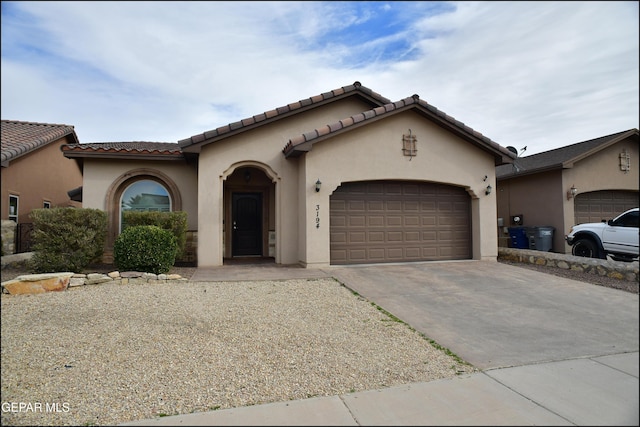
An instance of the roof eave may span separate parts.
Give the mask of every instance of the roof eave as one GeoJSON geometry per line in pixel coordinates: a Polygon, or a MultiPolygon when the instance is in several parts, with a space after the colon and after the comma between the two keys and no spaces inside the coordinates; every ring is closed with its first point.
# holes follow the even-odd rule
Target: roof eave
{"type": "Polygon", "coordinates": [[[177,154],[162,154],[140,153],[92,152],[76,152],[63,150],[64,156],[71,159],[78,159],[93,158],[106,159],[148,160],[175,161],[185,161],[185,157],[181,153],[177,154]]]}
{"type": "Polygon", "coordinates": [[[390,101],[365,88],[358,84],[354,84],[355,89],[345,91],[343,87],[341,92],[337,94],[330,92],[306,99],[236,122],[178,141],[178,143],[183,152],[196,153],[200,153],[201,147],[257,128],[267,124],[271,124],[299,113],[309,111],[345,98],[353,97],[357,97],[374,107],[382,106],[390,101]],[[224,133],[220,133],[221,129],[224,133]]]}
{"type": "MultiPolygon", "coordinates": [[[[494,162],[496,166],[513,163],[517,156],[506,149],[501,150],[497,144],[492,142],[490,143],[477,136],[469,127],[469,132],[461,122],[454,121],[443,113],[439,114],[435,113],[418,101],[418,95],[393,103],[393,109],[380,114],[367,114],[364,120],[354,121],[347,126],[341,127],[328,133],[316,136],[309,140],[293,145],[285,147],[284,152],[285,158],[294,157],[298,157],[307,152],[311,151],[313,144],[372,123],[381,119],[410,110],[414,110],[426,118],[461,138],[469,142],[494,156],[494,162]]],[[[343,119],[340,123],[347,120],[343,119]]],[[[333,126],[328,125],[329,129],[333,126]]],[[[314,132],[318,133],[317,128],[314,132]]]]}
{"type": "Polygon", "coordinates": [[[565,168],[572,168],[576,162],[577,162],[593,155],[598,152],[611,146],[629,137],[634,136],[638,137],[638,131],[635,129],[633,129],[623,133],[612,139],[578,155],[563,162],[562,166],[565,168]]]}
{"type": "Polygon", "coordinates": [[[501,176],[497,176],[495,180],[499,181],[514,178],[541,173],[547,172],[555,170],[560,170],[569,168],[571,167],[565,167],[563,164],[559,163],[557,164],[551,165],[540,168],[525,170],[518,172],[507,174],[501,176]]]}

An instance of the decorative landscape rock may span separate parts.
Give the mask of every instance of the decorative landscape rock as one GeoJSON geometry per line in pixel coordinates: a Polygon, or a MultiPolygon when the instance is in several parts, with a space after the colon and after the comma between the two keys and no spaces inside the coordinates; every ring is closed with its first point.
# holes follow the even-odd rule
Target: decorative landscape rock
{"type": "Polygon", "coordinates": [[[37,274],[23,275],[9,281],[2,283],[2,289],[3,293],[8,293],[12,295],[25,294],[36,294],[48,292],[63,291],[69,288],[70,280],[74,273],[70,272],[64,272],[60,273],[53,273],[37,274]]]}
{"type": "Polygon", "coordinates": [[[34,294],[55,291],[61,291],[80,286],[112,283],[126,285],[140,283],[166,283],[172,281],[186,281],[189,280],[176,274],[167,275],[163,274],[157,275],[152,273],[132,272],[121,272],[115,271],[107,274],[98,273],[80,274],[69,272],[22,275],[1,284],[3,293],[15,295],[22,294],[34,294]]]}

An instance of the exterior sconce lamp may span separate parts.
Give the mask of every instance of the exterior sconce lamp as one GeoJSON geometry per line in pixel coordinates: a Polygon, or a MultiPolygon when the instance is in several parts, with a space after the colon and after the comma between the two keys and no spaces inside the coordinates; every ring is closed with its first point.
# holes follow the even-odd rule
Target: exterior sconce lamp
{"type": "Polygon", "coordinates": [[[249,182],[251,178],[251,174],[249,170],[247,169],[246,168],[244,175],[245,182],[249,182]]]}
{"type": "Polygon", "coordinates": [[[315,184],[315,191],[318,192],[320,191],[321,185],[322,184],[320,180],[318,179],[315,184]]]}
{"type": "Polygon", "coordinates": [[[492,192],[492,187],[493,186],[489,185],[486,187],[485,194],[488,195],[492,192]]]}
{"type": "Polygon", "coordinates": [[[575,197],[578,191],[576,187],[573,184],[572,187],[567,192],[567,200],[569,200],[574,197],[575,197]]]}

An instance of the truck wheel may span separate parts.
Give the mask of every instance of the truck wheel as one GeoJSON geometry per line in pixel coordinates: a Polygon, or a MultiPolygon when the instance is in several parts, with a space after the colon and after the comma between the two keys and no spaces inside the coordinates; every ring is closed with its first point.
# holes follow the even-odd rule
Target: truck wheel
{"type": "Polygon", "coordinates": [[[603,258],[600,253],[599,249],[593,241],[589,239],[580,239],[575,242],[572,248],[572,255],[577,256],[591,258],[603,258]]]}

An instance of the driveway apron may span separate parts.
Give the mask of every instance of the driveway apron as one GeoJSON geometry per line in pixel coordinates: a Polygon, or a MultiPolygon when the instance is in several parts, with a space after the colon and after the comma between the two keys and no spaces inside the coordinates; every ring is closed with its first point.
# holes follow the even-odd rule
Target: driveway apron
{"type": "Polygon", "coordinates": [[[331,267],[323,270],[346,286],[384,309],[478,368],[485,369],[525,365],[584,357],[600,356],[639,351],[639,295],[495,262],[471,261],[454,261],[338,267],[331,267]]]}

